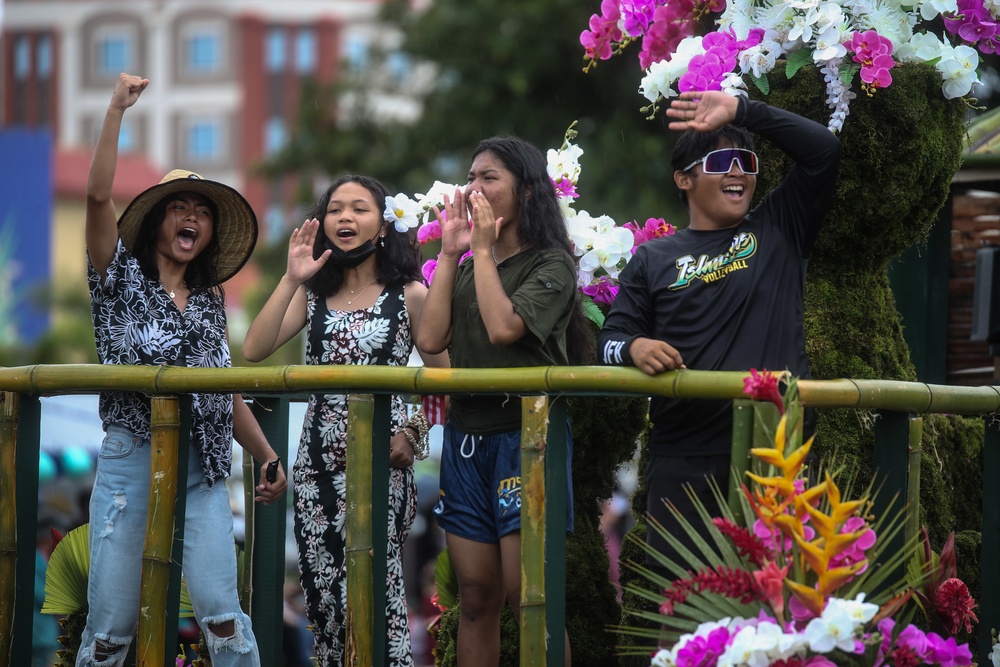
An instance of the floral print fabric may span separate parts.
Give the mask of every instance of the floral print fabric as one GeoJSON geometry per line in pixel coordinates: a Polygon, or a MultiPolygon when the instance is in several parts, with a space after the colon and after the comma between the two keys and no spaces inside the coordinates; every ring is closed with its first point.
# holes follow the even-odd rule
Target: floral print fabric
{"type": "MultiPolygon", "coordinates": [[[[313,395],[309,399],[293,474],[295,519],[294,528],[307,616],[315,636],[315,651],[320,667],[341,666],[344,660],[346,595],[346,454],[347,396],[338,394],[313,395]]],[[[353,311],[328,310],[325,299],[307,290],[308,335],[306,345],[307,364],[406,365],[413,345],[409,317],[405,307],[403,288],[386,288],[372,308],[353,311]]],[[[408,667],[413,665],[402,566],[402,547],[416,515],[416,492],[412,467],[403,470],[391,468],[389,485],[386,664],[392,667],[408,667]]],[[[401,398],[392,397],[392,432],[402,428],[407,418],[401,398]]]]}
{"type": "MultiPolygon", "coordinates": [[[[209,289],[192,292],[184,312],[180,311],[157,279],[149,279],[142,271],[136,259],[120,242],[103,280],[88,259],[88,282],[97,353],[101,363],[127,365],[168,365],[218,368],[232,366],[226,334],[226,315],[222,297],[209,289]]],[[[230,475],[232,447],[232,394],[201,393],[192,395],[191,441],[200,455],[202,467],[209,485],[230,475]]],[[[109,424],[119,424],[143,439],[150,439],[150,396],[132,392],[101,392],[99,400],[99,411],[105,430],[109,424]]]]}

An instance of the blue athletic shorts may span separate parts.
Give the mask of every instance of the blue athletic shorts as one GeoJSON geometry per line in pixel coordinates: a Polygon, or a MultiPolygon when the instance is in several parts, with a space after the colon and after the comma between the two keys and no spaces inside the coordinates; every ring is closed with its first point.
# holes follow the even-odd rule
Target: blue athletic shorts
{"type": "MultiPolygon", "coordinates": [[[[498,543],[501,537],[520,529],[521,484],[520,475],[520,430],[484,435],[475,435],[463,433],[448,422],[444,428],[439,497],[433,511],[439,525],[447,532],[469,540],[485,543],[498,543]]],[[[572,436],[567,423],[566,499],[566,523],[568,532],[572,532],[573,525],[572,462],[572,436]]]]}

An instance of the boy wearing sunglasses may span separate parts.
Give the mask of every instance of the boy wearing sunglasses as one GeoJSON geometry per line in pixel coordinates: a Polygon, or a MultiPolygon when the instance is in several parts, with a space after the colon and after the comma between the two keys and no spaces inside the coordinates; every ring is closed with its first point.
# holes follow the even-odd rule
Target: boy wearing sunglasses
{"type": "MultiPolygon", "coordinates": [[[[802,318],[806,269],[811,250],[832,199],[839,167],[840,142],[825,126],[767,104],[715,91],[682,93],[667,110],[670,129],[684,131],[673,151],[674,181],[689,212],[689,225],[675,234],[641,244],[619,277],[619,291],[600,334],[599,353],[602,363],[635,366],[651,376],[672,369],[746,371],[750,369],[787,370],[797,377],[809,377],[802,318]],[[759,165],[749,132],[757,133],[788,154],[795,163],[783,180],[751,209],[759,165]]],[[[729,483],[733,404],[728,400],[676,399],[653,397],[650,403],[651,436],[647,470],[647,512],[684,543],[691,545],[664,502],[671,502],[697,527],[703,526],[683,486],[688,485],[708,508],[716,506],[706,476],[712,476],[724,491],[729,483]]],[[[647,538],[650,545],[676,561],[677,553],[652,529],[647,538]]]]}

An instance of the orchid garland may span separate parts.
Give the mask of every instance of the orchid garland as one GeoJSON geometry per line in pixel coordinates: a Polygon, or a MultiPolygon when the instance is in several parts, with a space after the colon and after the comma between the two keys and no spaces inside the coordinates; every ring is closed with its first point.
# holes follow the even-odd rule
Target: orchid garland
{"type": "MultiPolygon", "coordinates": [[[[664,626],[680,630],[672,644],[653,653],[652,667],[827,667],[846,664],[875,667],[921,665],[960,667],[973,663],[969,645],[893,618],[916,596],[925,612],[939,621],[948,633],[970,632],[976,604],[964,583],[955,576],[954,546],[950,540],[937,558],[925,543],[924,554],[913,548],[912,577],[874,596],[866,592],[869,560],[884,556],[877,546],[876,524],[871,523],[868,498],[846,499],[832,474],[826,473],[822,482],[810,484],[803,472],[812,440],[802,443],[799,430],[791,425],[801,418],[795,379],[785,377],[788,387],[782,397],[776,374],[753,369],[745,381],[745,392],[757,401],[775,403],[781,416],[773,435],[773,447],[751,449],[752,456],[758,461],[758,473],[746,472],[752,484],[743,488],[748,526],[742,526],[730,515],[710,519],[723,562],[702,564],[665,585],[659,610],[664,626]],[[713,609],[733,611],[712,618],[713,609]],[[720,596],[732,602],[712,604],[720,596]]],[[[881,564],[892,570],[889,560],[881,564]]]]}
{"type": "Polygon", "coordinates": [[[752,80],[765,95],[770,90],[766,75],[774,69],[779,58],[786,59],[786,75],[791,78],[804,64],[814,63],[824,75],[830,117],[827,128],[840,132],[856,94],[850,88],[855,76],[860,76],[862,91],[869,96],[892,83],[891,69],[898,63],[930,63],[942,75],[942,94],[948,99],[968,96],[979,79],[977,71],[980,61],[977,51],[995,54],[1000,48],[1000,3],[995,0],[914,0],[911,4],[880,0],[729,0],[642,0],[603,0],[600,15],[594,14],[580,38],[588,69],[622,51],[633,41],[641,40],[640,63],[645,72],[638,91],[651,103],[642,109],[652,117],[661,101],[691,90],[722,90],[734,95],[746,95],[746,79],[752,80]],[[929,21],[941,15],[948,34],[958,43],[917,28],[921,21],[929,21]],[[703,35],[695,34],[700,20],[716,13],[715,30],[703,35]]]}
{"type": "MultiPolygon", "coordinates": [[[[580,162],[584,150],[573,142],[577,134],[574,122],[567,128],[561,148],[546,150],[547,171],[563,215],[578,268],[577,284],[584,297],[586,314],[600,326],[604,315],[593,305],[610,306],[618,292],[618,276],[639,245],[653,239],[674,234],[677,228],[660,218],[649,218],[641,226],[635,220],[619,226],[609,215],[593,215],[585,210],[575,210],[575,200],[579,198],[577,187],[582,170],[580,162]]],[[[427,192],[411,198],[404,194],[386,197],[385,220],[394,223],[399,230],[416,228],[417,240],[423,245],[440,239],[442,234],[438,215],[443,215],[444,195],[452,195],[460,186],[437,182],[427,192]]],[[[427,285],[433,280],[437,259],[430,259],[421,268],[427,285]]],[[[471,255],[471,250],[461,260],[471,255]]]]}

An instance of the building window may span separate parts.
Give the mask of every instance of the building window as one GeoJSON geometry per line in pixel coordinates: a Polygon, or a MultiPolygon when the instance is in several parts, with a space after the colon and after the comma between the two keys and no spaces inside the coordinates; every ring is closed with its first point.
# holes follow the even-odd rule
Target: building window
{"type": "Polygon", "coordinates": [[[21,81],[29,79],[31,67],[30,41],[27,36],[22,36],[17,37],[14,48],[14,74],[16,79],[21,81]]]}
{"type": "Polygon", "coordinates": [[[315,30],[309,29],[302,29],[297,33],[295,50],[296,60],[296,68],[299,73],[307,74],[315,71],[317,60],[317,42],[315,30]]]}
{"type": "Polygon", "coordinates": [[[280,240],[284,237],[284,214],[281,207],[277,204],[272,203],[267,208],[264,218],[265,240],[270,243],[276,242],[280,240]]]}
{"type": "Polygon", "coordinates": [[[126,31],[110,29],[98,34],[95,41],[95,55],[96,71],[99,76],[106,77],[115,77],[122,72],[129,72],[135,70],[134,41],[126,31]]]}
{"type": "Polygon", "coordinates": [[[350,37],[345,40],[343,56],[348,68],[352,71],[357,72],[364,70],[368,66],[369,60],[369,51],[367,41],[360,37],[350,37]]]}
{"type": "Polygon", "coordinates": [[[217,30],[207,29],[191,30],[184,39],[185,66],[188,73],[195,74],[206,74],[218,72],[222,67],[222,38],[217,30]]]}
{"type": "Polygon", "coordinates": [[[386,67],[389,75],[394,84],[401,85],[408,81],[411,75],[412,69],[410,57],[402,52],[394,52],[389,54],[386,60],[386,67]]]}
{"type": "Polygon", "coordinates": [[[136,134],[134,124],[125,117],[122,122],[119,134],[118,145],[119,152],[123,154],[129,154],[136,152],[136,134]]]}
{"type": "Polygon", "coordinates": [[[222,157],[222,130],[220,121],[208,119],[202,119],[189,123],[186,135],[186,147],[187,157],[196,162],[219,162],[222,157]]]}
{"type": "Polygon", "coordinates": [[[264,149],[267,155],[273,154],[285,146],[287,139],[286,125],[284,119],[280,117],[272,117],[267,122],[265,126],[264,149]]]}
{"type": "Polygon", "coordinates": [[[36,47],[36,60],[37,74],[40,79],[47,79],[51,76],[53,68],[53,52],[52,37],[45,35],[40,37],[36,47]]]}
{"type": "Polygon", "coordinates": [[[266,42],[266,67],[269,72],[280,72],[284,70],[286,61],[286,34],[284,29],[280,28],[273,28],[268,31],[266,42]]]}

